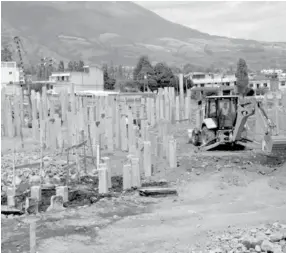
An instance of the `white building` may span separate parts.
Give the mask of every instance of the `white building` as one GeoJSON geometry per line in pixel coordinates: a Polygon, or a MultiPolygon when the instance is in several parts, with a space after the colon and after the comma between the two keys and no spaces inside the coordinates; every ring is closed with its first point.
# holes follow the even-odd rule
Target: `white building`
{"type": "Polygon", "coordinates": [[[249,79],[249,87],[255,90],[260,89],[271,89],[271,80],[265,76],[261,75],[257,75],[250,78],[249,79]]]}
{"type": "Polygon", "coordinates": [[[233,75],[210,74],[207,73],[197,72],[193,72],[195,73],[190,73],[184,76],[188,78],[193,82],[196,87],[210,87],[229,86],[234,86],[236,83],[236,77],[233,75]]]}
{"type": "Polygon", "coordinates": [[[87,90],[92,91],[98,90],[96,91],[104,90],[104,84],[103,73],[102,69],[97,66],[87,67],[88,66],[84,67],[84,72],[54,72],[49,78],[49,82],[50,80],[53,84],[53,90],[58,93],[61,89],[66,88],[70,88],[71,84],[75,84],[75,91],[83,91],[87,90]]]}
{"type": "Polygon", "coordinates": [[[283,73],[283,70],[279,69],[265,69],[261,70],[261,73],[264,74],[279,74],[283,73]]]}
{"type": "Polygon", "coordinates": [[[21,72],[22,72],[17,66],[16,62],[1,62],[1,85],[7,86],[8,85],[19,84],[20,81],[23,81],[23,78],[21,72]]]}

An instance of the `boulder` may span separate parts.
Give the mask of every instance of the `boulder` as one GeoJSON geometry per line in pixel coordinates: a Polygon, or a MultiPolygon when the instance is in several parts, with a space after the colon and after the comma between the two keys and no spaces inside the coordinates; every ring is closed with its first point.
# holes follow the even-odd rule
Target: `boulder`
{"type": "Polygon", "coordinates": [[[274,250],[274,244],[267,240],[263,240],[262,244],[261,245],[261,250],[267,252],[273,252],[274,250]]]}
{"type": "Polygon", "coordinates": [[[283,239],[283,234],[279,232],[278,232],[271,234],[269,237],[271,242],[278,242],[283,239]]]}

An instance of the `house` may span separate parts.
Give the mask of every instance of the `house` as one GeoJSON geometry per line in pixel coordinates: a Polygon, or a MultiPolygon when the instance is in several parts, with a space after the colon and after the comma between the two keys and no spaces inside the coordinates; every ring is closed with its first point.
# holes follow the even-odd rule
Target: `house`
{"type": "Polygon", "coordinates": [[[271,89],[271,83],[270,79],[263,75],[257,75],[250,78],[249,79],[249,87],[255,90],[262,89],[271,89]]]}
{"type": "Polygon", "coordinates": [[[72,83],[73,84],[75,85],[75,92],[88,90],[91,91],[95,91],[104,90],[104,87],[103,72],[101,68],[97,66],[85,66],[83,72],[53,72],[49,78],[49,79],[53,84],[53,90],[58,93],[61,90],[65,88],[70,88],[72,83]]]}
{"type": "Polygon", "coordinates": [[[6,93],[11,95],[14,94],[19,86],[19,84],[24,82],[23,72],[22,69],[18,68],[16,62],[1,62],[1,87],[6,87],[6,93]]]}
{"type": "Polygon", "coordinates": [[[7,85],[18,84],[24,81],[23,74],[23,73],[21,69],[17,67],[17,63],[15,62],[1,62],[1,84],[5,86],[7,85]]]}
{"type": "Polygon", "coordinates": [[[195,87],[211,87],[230,86],[234,86],[236,83],[236,77],[233,75],[227,75],[217,74],[198,72],[193,72],[195,73],[190,73],[184,76],[190,79],[194,84],[195,87]]]}

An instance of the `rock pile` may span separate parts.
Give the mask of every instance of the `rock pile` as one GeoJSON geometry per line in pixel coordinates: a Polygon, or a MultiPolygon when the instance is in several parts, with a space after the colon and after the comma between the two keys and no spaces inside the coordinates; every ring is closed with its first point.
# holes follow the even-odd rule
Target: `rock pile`
{"type": "Polygon", "coordinates": [[[213,253],[224,253],[228,252],[232,253],[251,252],[256,252],[279,253],[286,253],[286,224],[280,224],[277,222],[271,225],[263,225],[257,228],[249,230],[236,229],[236,230],[231,232],[229,231],[220,236],[216,236],[210,232],[209,235],[212,239],[210,243],[206,245],[208,252],[213,253]]]}

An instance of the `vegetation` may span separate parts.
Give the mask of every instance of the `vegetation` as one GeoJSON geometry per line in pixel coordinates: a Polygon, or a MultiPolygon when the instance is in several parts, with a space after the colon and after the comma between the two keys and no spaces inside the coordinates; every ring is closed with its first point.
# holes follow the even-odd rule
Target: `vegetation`
{"type": "Polygon", "coordinates": [[[1,50],[1,61],[6,62],[13,61],[12,52],[9,47],[9,46],[6,45],[2,47],[1,50]]]}
{"type": "Polygon", "coordinates": [[[112,78],[108,72],[108,67],[105,63],[105,65],[103,65],[103,69],[104,83],[104,89],[107,90],[113,90],[116,82],[117,81],[113,78],[112,78]]]}
{"type": "Polygon", "coordinates": [[[237,93],[243,96],[245,96],[248,91],[248,85],[249,81],[248,74],[248,68],[245,60],[240,58],[237,64],[237,68],[236,73],[235,75],[237,79],[236,83],[237,89],[237,93]]]}

